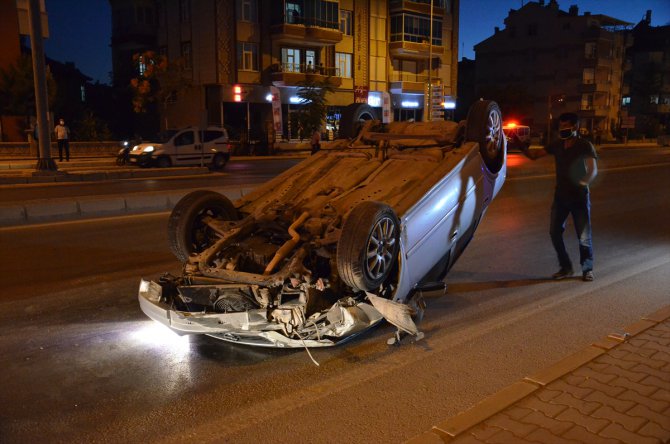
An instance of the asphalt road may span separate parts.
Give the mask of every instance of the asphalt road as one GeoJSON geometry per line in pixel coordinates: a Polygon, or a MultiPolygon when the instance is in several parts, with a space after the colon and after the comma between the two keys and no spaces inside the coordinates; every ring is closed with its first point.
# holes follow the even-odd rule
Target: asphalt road
{"type": "MultiPolygon", "coordinates": [[[[491,206],[471,244],[448,276],[448,295],[429,295],[426,316],[420,328],[427,333],[423,341],[390,348],[385,342],[394,330],[386,324],[345,345],[312,351],[320,366],[313,365],[304,351],[268,350],[231,345],[206,337],[177,337],[149,320],[138,309],[136,294],[139,277],[157,277],[162,271],[179,272],[166,246],[166,214],[136,216],[0,229],[0,275],[3,286],[0,302],[0,440],[4,443],[33,442],[385,442],[402,442],[500,389],[667,304],[670,267],[670,177],[667,165],[603,168],[593,190],[593,213],[596,281],[587,284],[577,279],[555,282],[545,279],[557,269],[547,230],[553,179],[548,175],[512,175],[491,206]]],[[[577,247],[571,225],[566,233],[569,251],[576,261],[577,247]]]]}
{"type": "Polygon", "coordinates": [[[42,199],[104,195],[126,194],[157,191],[169,191],[202,187],[206,188],[245,185],[255,185],[263,183],[301,161],[301,158],[273,159],[232,160],[228,163],[222,172],[212,172],[207,174],[195,176],[183,176],[143,179],[130,179],[88,182],[67,182],[61,183],[12,185],[0,186],[0,203],[14,202],[35,199],[42,199]]]}

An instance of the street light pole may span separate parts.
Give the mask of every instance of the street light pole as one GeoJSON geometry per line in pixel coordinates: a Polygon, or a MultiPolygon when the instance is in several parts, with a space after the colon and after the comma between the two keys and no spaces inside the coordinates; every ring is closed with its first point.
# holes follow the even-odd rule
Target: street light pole
{"type": "Polygon", "coordinates": [[[429,76],[428,81],[428,99],[427,97],[428,105],[428,116],[427,121],[432,121],[432,63],[432,55],[433,23],[433,0],[430,0],[430,11],[429,44],[429,49],[428,72],[429,76]]]}
{"type": "Polygon", "coordinates": [[[28,0],[29,22],[34,83],[36,108],[38,131],[38,139],[40,156],[36,168],[39,172],[56,171],[59,169],[51,157],[50,148],[50,133],[47,116],[48,111],[47,102],[47,89],[41,21],[41,14],[39,0],[28,0]]]}

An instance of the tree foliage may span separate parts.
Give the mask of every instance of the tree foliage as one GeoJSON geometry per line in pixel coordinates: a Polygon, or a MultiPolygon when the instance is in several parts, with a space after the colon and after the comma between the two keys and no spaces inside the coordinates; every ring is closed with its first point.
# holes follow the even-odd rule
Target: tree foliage
{"type": "MultiPolygon", "coordinates": [[[[140,75],[131,80],[130,86],[134,94],[132,102],[135,113],[146,113],[152,103],[158,106],[163,117],[170,102],[174,100],[178,93],[191,86],[192,82],[186,75],[183,62],[178,59],[173,62],[169,62],[166,56],[160,55],[153,51],[134,54],[133,60],[140,75]]],[[[167,117],[165,123],[167,128],[167,117]]]]}
{"type": "MultiPolygon", "coordinates": [[[[35,107],[35,94],[34,87],[33,66],[31,56],[23,54],[17,60],[14,64],[3,70],[0,70],[0,114],[9,115],[31,116],[36,114],[35,107]]],[[[56,83],[48,69],[46,74],[47,82],[47,88],[48,100],[50,107],[54,102],[57,90],[56,83]]]]}
{"type": "Polygon", "coordinates": [[[334,90],[329,78],[321,80],[307,80],[301,83],[296,95],[301,99],[300,104],[304,106],[299,108],[296,119],[297,121],[299,134],[301,139],[309,135],[316,130],[320,130],[326,117],[327,111],[327,104],[326,95],[333,92],[334,90]]]}

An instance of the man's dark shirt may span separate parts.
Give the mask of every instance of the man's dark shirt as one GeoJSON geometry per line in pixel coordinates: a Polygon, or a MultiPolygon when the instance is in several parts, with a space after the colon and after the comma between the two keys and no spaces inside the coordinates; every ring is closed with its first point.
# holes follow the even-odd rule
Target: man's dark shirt
{"type": "Polygon", "coordinates": [[[577,138],[572,147],[568,148],[564,147],[565,140],[556,140],[547,145],[545,149],[548,153],[553,154],[555,159],[556,181],[556,186],[555,193],[557,197],[572,200],[578,200],[586,197],[589,191],[587,186],[581,186],[578,182],[586,176],[585,158],[591,157],[597,160],[597,154],[592,144],[586,140],[577,138]]]}

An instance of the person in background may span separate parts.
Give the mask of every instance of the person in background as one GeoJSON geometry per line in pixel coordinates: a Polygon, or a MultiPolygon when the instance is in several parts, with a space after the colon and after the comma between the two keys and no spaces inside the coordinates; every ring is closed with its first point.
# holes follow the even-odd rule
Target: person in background
{"type": "Polygon", "coordinates": [[[315,129],[312,134],[310,143],[311,145],[311,153],[312,155],[319,151],[320,149],[321,134],[319,130],[320,129],[315,129]]]}
{"type": "Polygon", "coordinates": [[[64,119],[60,119],[58,125],[54,129],[57,141],[59,153],[59,159],[62,163],[63,159],[63,150],[65,150],[66,157],[66,161],[70,162],[69,161],[70,154],[69,149],[69,140],[70,132],[69,128],[65,124],[64,119]]]}
{"type": "Polygon", "coordinates": [[[531,151],[526,146],[522,147],[522,152],[532,160],[551,154],[555,157],[556,185],[551,212],[550,231],[551,240],[558,257],[560,269],[552,277],[557,280],[566,278],[573,274],[572,264],[564,243],[563,236],[568,216],[572,216],[579,244],[582,279],[587,282],[594,281],[592,237],[591,229],[589,185],[597,175],[596,154],[595,148],[589,141],[578,137],[579,119],[575,113],[564,113],[559,118],[559,139],[547,144],[545,148],[531,151]]]}

